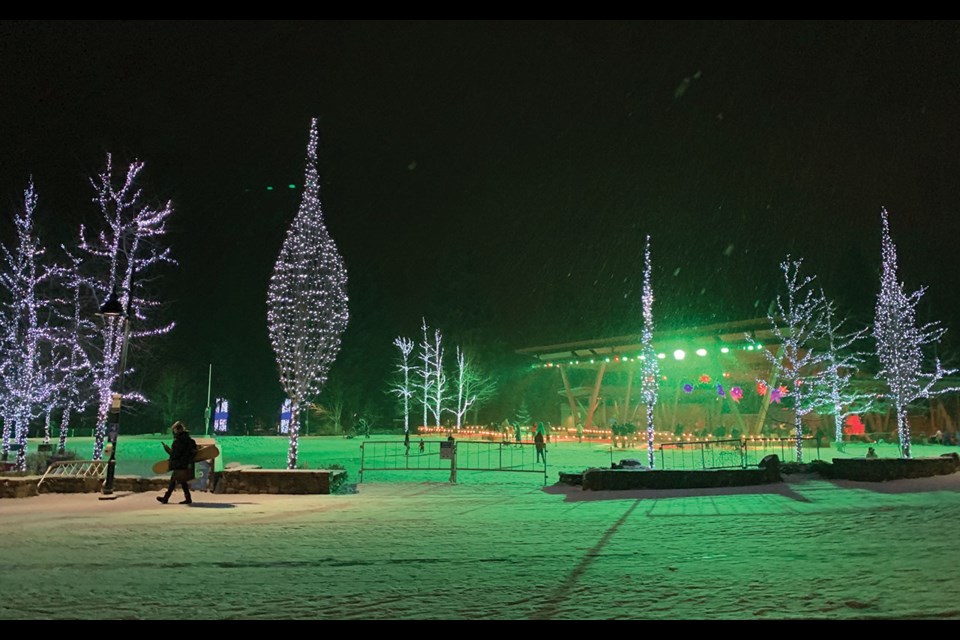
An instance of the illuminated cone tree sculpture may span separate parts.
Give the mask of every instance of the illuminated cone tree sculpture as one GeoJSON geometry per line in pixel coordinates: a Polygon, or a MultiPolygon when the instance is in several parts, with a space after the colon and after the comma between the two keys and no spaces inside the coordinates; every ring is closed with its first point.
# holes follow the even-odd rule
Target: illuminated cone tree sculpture
{"type": "Polygon", "coordinates": [[[292,404],[291,421],[289,431],[288,469],[296,469],[298,455],[299,417],[304,404],[321,389],[341,347],[341,336],[348,323],[347,275],[342,259],[324,224],[319,195],[319,182],[317,164],[317,121],[313,118],[310,129],[303,195],[299,209],[286,235],[269,284],[267,300],[269,337],[276,354],[281,384],[292,404]]]}

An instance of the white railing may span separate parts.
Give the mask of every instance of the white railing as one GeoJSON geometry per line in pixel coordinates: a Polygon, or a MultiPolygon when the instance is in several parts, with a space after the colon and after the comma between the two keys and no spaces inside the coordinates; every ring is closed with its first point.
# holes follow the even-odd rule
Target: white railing
{"type": "Polygon", "coordinates": [[[47,469],[38,483],[38,488],[49,477],[97,478],[105,478],[108,461],[85,461],[71,460],[53,462],[47,469]]]}

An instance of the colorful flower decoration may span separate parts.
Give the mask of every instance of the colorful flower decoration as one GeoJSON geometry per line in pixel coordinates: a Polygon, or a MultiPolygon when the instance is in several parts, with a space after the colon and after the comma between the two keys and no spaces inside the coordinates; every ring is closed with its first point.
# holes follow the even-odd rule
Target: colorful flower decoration
{"type": "Polygon", "coordinates": [[[761,396],[765,396],[768,390],[767,385],[761,381],[757,383],[756,388],[757,394],[761,396]]]}
{"type": "Polygon", "coordinates": [[[701,375],[699,379],[700,383],[704,384],[708,384],[711,382],[711,378],[709,375],[703,374],[705,375],[701,375]]]}
{"type": "Polygon", "coordinates": [[[723,387],[723,385],[718,384],[717,387],[717,395],[721,397],[725,397],[725,391],[723,387]]]}
{"type": "Polygon", "coordinates": [[[779,404],[781,401],[781,392],[779,388],[771,390],[770,397],[771,401],[779,404]]]}
{"type": "Polygon", "coordinates": [[[781,398],[785,398],[789,395],[789,391],[787,387],[783,385],[777,388],[780,393],[781,398]]]}
{"type": "Polygon", "coordinates": [[[730,391],[730,396],[735,402],[739,403],[743,396],[743,390],[739,387],[733,387],[730,391]]]}
{"type": "Polygon", "coordinates": [[[695,387],[691,384],[687,383],[688,384],[684,384],[682,388],[685,393],[689,394],[693,392],[695,387]]]}

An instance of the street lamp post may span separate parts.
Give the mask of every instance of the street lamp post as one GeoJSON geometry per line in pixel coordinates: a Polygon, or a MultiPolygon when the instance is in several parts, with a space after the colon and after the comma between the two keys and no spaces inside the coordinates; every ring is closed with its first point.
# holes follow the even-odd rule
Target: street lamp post
{"type": "Polygon", "coordinates": [[[109,298],[102,306],[98,314],[110,320],[119,320],[123,325],[120,366],[117,385],[117,391],[112,394],[108,418],[108,428],[107,439],[111,449],[110,456],[108,462],[106,478],[102,492],[106,496],[113,495],[116,463],[117,442],[122,401],[124,376],[126,369],[127,351],[129,335],[129,314],[123,307],[117,296],[116,288],[114,288],[109,298]]]}
{"type": "Polygon", "coordinates": [[[211,398],[212,376],[212,362],[209,366],[208,379],[208,390],[207,403],[204,415],[205,435],[209,436],[210,432],[211,412],[211,398]]]}

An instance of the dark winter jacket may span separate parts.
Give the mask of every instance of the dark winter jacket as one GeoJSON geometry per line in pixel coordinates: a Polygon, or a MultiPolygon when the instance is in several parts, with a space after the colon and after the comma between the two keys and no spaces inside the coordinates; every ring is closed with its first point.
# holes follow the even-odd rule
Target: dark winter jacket
{"type": "Polygon", "coordinates": [[[187,431],[181,431],[175,435],[172,447],[170,448],[169,465],[171,470],[178,470],[189,469],[191,464],[193,464],[197,448],[196,442],[192,439],[187,431]]]}
{"type": "Polygon", "coordinates": [[[536,449],[544,449],[545,447],[544,435],[542,431],[537,431],[534,440],[536,449]]]}

